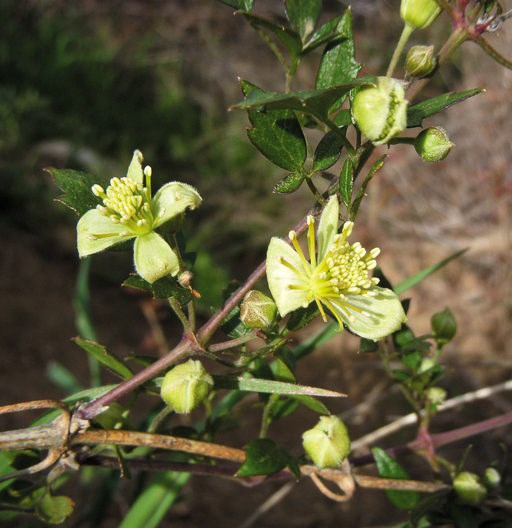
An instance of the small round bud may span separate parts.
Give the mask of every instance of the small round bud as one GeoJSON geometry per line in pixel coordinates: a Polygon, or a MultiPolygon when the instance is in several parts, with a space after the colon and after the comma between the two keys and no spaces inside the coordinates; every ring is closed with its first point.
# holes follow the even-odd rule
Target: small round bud
{"type": "Polygon", "coordinates": [[[405,68],[408,75],[412,77],[420,78],[425,77],[432,73],[437,64],[437,61],[434,55],[434,46],[417,45],[410,48],[406,56],[405,68]]]}
{"type": "Polygon", "coordinates": [[[432,404],[436,405],[440,405],[445,401],[446,397],[446,392],[443,388],[439,387],[432,387],[428,389],[427,394],[428,399],[432,404]]]}
{"type": "Polygon", "coordinates": [[[304,449],[316,466],[322,469],[329,467],[334,468],[340,465],[350,452],[350,438],[346,426],[340,419],[335,416],[322,416],[317,424],[311,429],[304,432],[302,436],[304,449]]]}
{"type": "Polygon", "coordinates": [[[441,13],[441,8],[435,0],[402,0],[401,2],[400,13],[401,17],[406,24],[415,29],[422,29],[428,27],[437,17],[441,13]]]}
{"type": "Polygon", "coordinates": [[[424,130],[415,138],[414,145],[416,151],[422,159],[428,162],[437,162],[446,158],[454,145],[450,140],[445,130],[440,127],[431,127],[424,130]]]}
{"type": "Polygon", "coordinates": [[[261,292],[256,290],[251,290],[245,295],[240,308],[240,318],[243,323],[250,328],[259,329],[265,329],[270,327],[275,320],[277,312],[277,308],[275,303],[272,299],[261,292]]]}
{"type": "Polygon", "coordinates": [[[484,473],[483,479],[484,483],[488,488],[495,489],[499,487],[501,482],[501,476],[499,472],[493,467],[487,467],[484,473]]]}
{"type": "Polygon", "coordinates": [[[456,492],[459,497],[464,503],[472,505],[478,505],[485,497],[487,493],[486,488],[481,484],[477,475],[473,473],[464,471],[458,474],[453,481],[453,485],[456,492]]]}
{"type": "Polygon", "coordinates": [[[384,144],[405,129],[407,123],[406,112],[408,103],[405,97],[405,93],[401,82],[395,79],[387,77],[378,77],[377,85],[365,87],[359,90],[354,97],[352,104],[352,115],[360,131],[375,145],[384,144]]]}
{"type": "Polygon", "coordinates": [[[161,388],[161,398],[177,413],[182,414],[189,413],[201,403],[209,393],[213,385],[213,379],[204,368],[200,361],[191,359],[186,362],[176,366],[167,373],[163,380],[161,388]]]}

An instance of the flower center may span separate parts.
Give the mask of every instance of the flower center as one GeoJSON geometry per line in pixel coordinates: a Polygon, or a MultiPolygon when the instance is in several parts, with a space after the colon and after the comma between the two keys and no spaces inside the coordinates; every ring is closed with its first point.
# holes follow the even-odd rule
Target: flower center
{"type": "Polygon", "coordinates": [[[112,222],[126,226],[132,232],[138,235],[145,234],[151,230],[153,219],[150,203],[151,198],[149,189],[141,184],[127,177],[121,178],[112,178],[105,192],[101,186],[96,184],[91,188],[94,195],[102,199],[103,205],[98,205],[97,208],[102,215],[109,217],[112,222]]]}
{"type": "Polygon", "coordinates": [[[307,292],[309,300],[306,306],[314,299],[325,321],[326,319],[321,303],[330,308],[333,299],[342,300],[347,294],[358,295],[373,295],[371,288],[379,283],[379,278],[369,278],[369,272],[376,267],[376,258],[380,251],[377,247],[368,252],[357,242],[351,245],[347,240],[352,231],[353,222],[345,222],[341,233],[335,235],[334,239],[321,261],[317,263],[314,227],[314,218],[310,216],[308,220],[308,232],[307,236],[308,244],[309,262],[306,258],[297,240],[295,232],[290,232],[289,237],[302,261],[302,270],[296,270],[300,280],[290,287],[294,289],[300,289],[307,292]]]}

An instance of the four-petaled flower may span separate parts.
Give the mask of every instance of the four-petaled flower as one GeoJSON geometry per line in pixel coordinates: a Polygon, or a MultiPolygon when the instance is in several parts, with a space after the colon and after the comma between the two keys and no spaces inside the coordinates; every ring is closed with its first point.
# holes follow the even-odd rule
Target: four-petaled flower
{"type": "Polygon", "coordinates": [[[281,316],[315,302],[324,320],[327,321],[324,306],[332,314],[339,324],[341,330],[344,324],[357,335],[374,340],[380,339],[396,331],[406,319],[400,300],[392,290],[378,287],[378,278],[369,278],[369,273],[376,265],[376,258],[380,251],[378,247],[368,252],[357,242],[351,245],[347,240],[352,231],[353,222],[345,222],[341,232],[337,234],[339,217],[339,203],[337,198],[333,195],[321,214],[316,241],[313,216],[308,216],[307,240],[309,261],[305,256],[298,242],[296,233],[292,230],[289,235],[293,248],[280,238],[272,238],[267,251],[267,277],[270,289],[281,316]]]}
{"type": "Polygon", "coordinates": [[[203,202],[197,191],[190,185],[178,182],[168,183],[161,187],[153,198],[151,191],[151,169],[148,165],[142,170],[143,155],[136,149],[125,178],[112,178],[106,191],[99,185],[93,185],[92,190],[93,194],[102,200],[102,204],[84,214],[79,221],[77,227],[77,241],[79,256],[83,257],[99,252],[119,243],[135,238],[134,251],[134,260],[137,273],[147,281],[151,283],[169,274],[175,276],[180,272],[180,259],[174,250],[155,230],[183,213],[188,209],[194,209],[203,202]]]}

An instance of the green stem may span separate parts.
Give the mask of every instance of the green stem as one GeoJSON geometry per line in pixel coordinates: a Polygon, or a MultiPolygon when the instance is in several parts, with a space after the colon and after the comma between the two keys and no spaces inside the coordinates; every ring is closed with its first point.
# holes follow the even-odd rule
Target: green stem
{"type": "Polygon", "coordinates": [[[397,64],[402,54],[403,50],[414,30],[412,26],[405,24],[398,42],[393,54],[386,73],[386,77],[392,77],[397,64]]]}
{"type": "Polygon", "coordinates": [[[307,177],[306,178],[306,182],[309,188],[314,196],[316,200],[319,204],[323,205],[325,204],[325,200],[323,198],[321,194],[318,190],[309,176],[307,177]]]}
{"type": "Polygon", "coordinates": [[[168,302],[170,306],[177,316],[181,323],[183,327],[185,333],[193,333],[193,329],[191,324],[189,320],[183,310],[178,300],[174,297],[169,297],[168,302]]]}

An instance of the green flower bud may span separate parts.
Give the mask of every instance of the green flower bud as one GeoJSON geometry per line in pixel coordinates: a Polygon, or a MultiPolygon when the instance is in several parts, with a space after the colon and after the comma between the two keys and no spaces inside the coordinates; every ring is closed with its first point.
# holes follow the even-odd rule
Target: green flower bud
{"type": "Polygon", "coordinates": [[[481,484],[477,475],[470,472],[461,472],[454,478],[453,485],[455,490],[461,500],[465,503],[471,505],[478,505],[485,497],[487,493],[486,488],[481,484]]]}
{"type": "Polygon", "coordinates": [[[435,405],[439,405],[443,403],[445,401],[446,397],[446,392],[443,388],[439,387],[432,387],[428,389],[427,394],[428,399],[431,403],[435,405]]]}
{"type": "Polygon", "coordinates": [[[176,413],[183,414],[189,413],[201,403],[209,393],[213,385],[213,379],[204,368],[200,361],[191,359],[186,362],[176,366],[167,373],[163,380],[161,388],[161,397],[176,413]]]}
{"type": "Polygon", "coordinates": [[[501,482],[501,475],[496,469],[492,467],[487,467],[484,473],[483,480],[485,485],[489,488],[494,489],[498,488],[501,482]]]}
{"type": "Polygon", "coordinates": [[[334,468],[340,465],[350,452],[350,438],[346,426],[338,417],[332,416],[322,416],[317,424],[311,429],[304,432],[302,436],[304,449],[316,466],[322,469],[329,467],[334,468]]]}
{"type": "Polygon", "coordinates": [[[437,64],[437,61],[434,55],[434,46],[417,45],[410,48],[406,56],[406,64],[405,62],[406,71],[409,76],[419,78],[428,76],[433,71],[437,64]]]}
{"type": "Polygon", "coordinates": [[[445,130],[440,127],[431,127],[424,130],[415,138],[414,145],[416,151],[422,159],[428,162],[436,162],[445,159],[454,145],[450,140],[445,130]]]}
{"type": "Polygon", "coordinates": [[[247,327],[258,329],[265,329],[270,327],[274,322],[277,312],[277,308],[275,303],[272,299],[261,292],[256,290],[250,290],[245,296],[242,302],[240,310],[240,319],[247,327]]]}
{"type": "Polygon", "coordinates": [[[406,24],[415,29],[422,29],[428,27],[437,17],[441,13],[441,8],[435,0],[402,0],[401,2],[400,13],[401,17],[406,24]]]}
{"type": "Polygon", "coordinates": [[[359,90],[354,97],[352,104],[352,115],[360,131],[376,146],[387,142],[406,128],[407,121],[406,117],[407,103],[403,87],[400,81],[387,77],[378,77],[377,85],[365,87],[359,90]]]}

